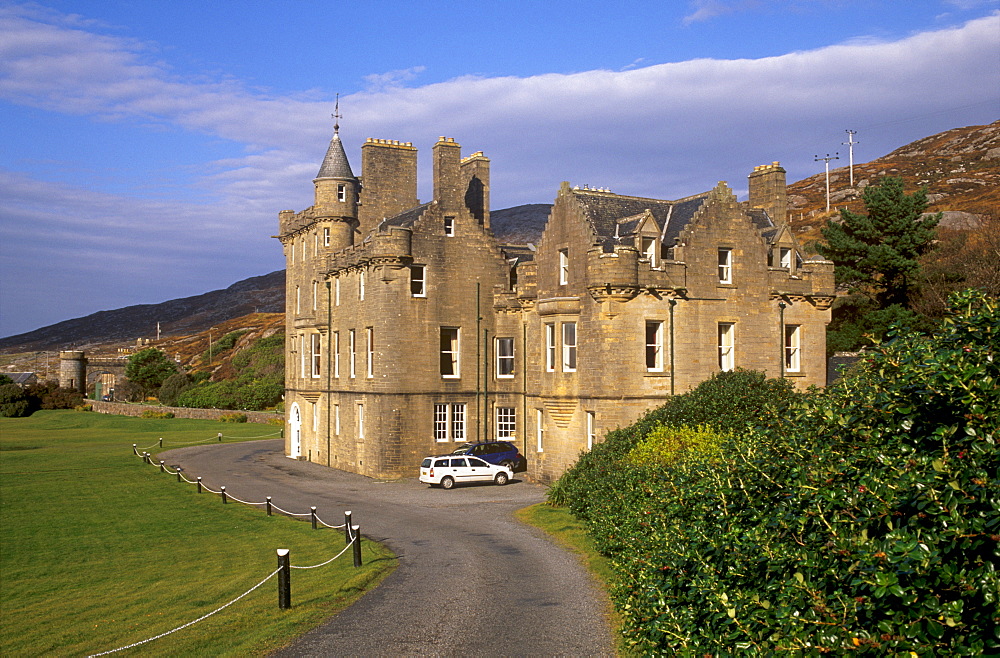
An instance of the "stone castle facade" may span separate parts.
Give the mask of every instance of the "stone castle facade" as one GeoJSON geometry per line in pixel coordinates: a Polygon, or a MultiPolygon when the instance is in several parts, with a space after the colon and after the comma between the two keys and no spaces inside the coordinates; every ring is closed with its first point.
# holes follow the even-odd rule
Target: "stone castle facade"
{"type": "Polygon", "coordinates": [[[528,476],[547,483],[557,477],[609,430],[629,424],[673,394],[685,392],[720,370],[746,368],[792,379],[799,388],[826,383],[825,330],[834,296],[833,264],[822,259],[805,259],[786,223],[785,171],[776,163],[755,168],[749,179],[750,200],[741,204],[723,182],[706,193],[673,201],[626,196],[562,183],[547,219],[490,219],[490,161],[481,151],[464,158],[456,141],[442,137],[433,147],[433,199],[422,204],[417,197],[417,152],[410,142],[369,139],[361,148],[362,177],[354,175],[336,129],[315,181],[315,204],[303,211],[281,211],[279,236],[287,261],[286,455],[376,477],[414,476],[423,456],[451,452],[458,442],[499,439],[514,441],[529,462],[528,476]]]}

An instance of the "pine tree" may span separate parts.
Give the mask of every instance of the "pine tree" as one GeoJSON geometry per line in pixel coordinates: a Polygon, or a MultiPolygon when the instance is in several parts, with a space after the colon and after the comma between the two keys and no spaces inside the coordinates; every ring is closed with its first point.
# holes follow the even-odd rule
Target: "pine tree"
{"type": "Polygon", "coordinates": [[[841,211],[841,223],[830,221],[822,231],[827,244],[817,247],[822,256],[834,262],[837,283],[848,287],[850,292],[869,296],[881,310],[893,305],[908,306],[909,294],[920,273],[919,257],[930,249],[941,214],[922,216],[927,206],[926,192],[922,189],[907,196],[901,177],[885,177],[876,185],[867,186],[862,196],[867,212],[865,216],[845,209],[841,211]]]}

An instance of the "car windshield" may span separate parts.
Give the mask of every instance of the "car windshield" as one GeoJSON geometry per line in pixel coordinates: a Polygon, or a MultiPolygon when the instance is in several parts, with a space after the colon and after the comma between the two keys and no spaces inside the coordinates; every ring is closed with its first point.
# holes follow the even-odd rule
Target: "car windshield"
{"type": "Polygon", "coordinates": [[[452,454],[467,454],[474,447],[471,445],[464,445],[454,450],[452,454]]]}

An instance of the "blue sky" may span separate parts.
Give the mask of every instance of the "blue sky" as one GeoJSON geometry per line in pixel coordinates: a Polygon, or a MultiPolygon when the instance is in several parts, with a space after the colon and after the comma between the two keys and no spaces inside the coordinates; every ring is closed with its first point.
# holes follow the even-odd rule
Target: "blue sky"
{"type": "MultiPolygon", "coordinates": [[[[263,2],[124,0],[0,2],[0,337],[94,312],[194,295],[284,267],[275,233],[278,210],[309,206],[313,180],[330,138],[334,95],[341,93],[341,134],[358,174],[360,146],[367,136],[412,141],[425,157],[439,134],[456,138],[466,154],[483,149],[492,160],[492,207],[552,201],[561,180],[642,196],[676,198],[700,192],[724,179],[743,197],[752,166],[779,159],[793,181],[823,170],[813,155],[845,150],[846,129],[857,130],[855,160],[868,161],[915,139],[955,127],[1000,119],[1000,2],[996,0],[699,0],[667,2],[352,2],[297,0],[263,2]]],[[[421,161],[420,198],[429,198],[430,175],[421,161]]]]}

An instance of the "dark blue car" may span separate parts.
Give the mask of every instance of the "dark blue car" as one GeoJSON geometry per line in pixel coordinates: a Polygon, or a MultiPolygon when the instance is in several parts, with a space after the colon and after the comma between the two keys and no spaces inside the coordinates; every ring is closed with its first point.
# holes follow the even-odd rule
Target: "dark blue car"
{"type": "Polygon", "coordinates": [[[476,456],[485,461],[493,464],[507,466],[515,473],[523,472],[527,470],[526,460],[512,443],[504,441],[494,441],[492,442],[466,443],[455,450],[452,454],[460,454],[476,456]]]}

